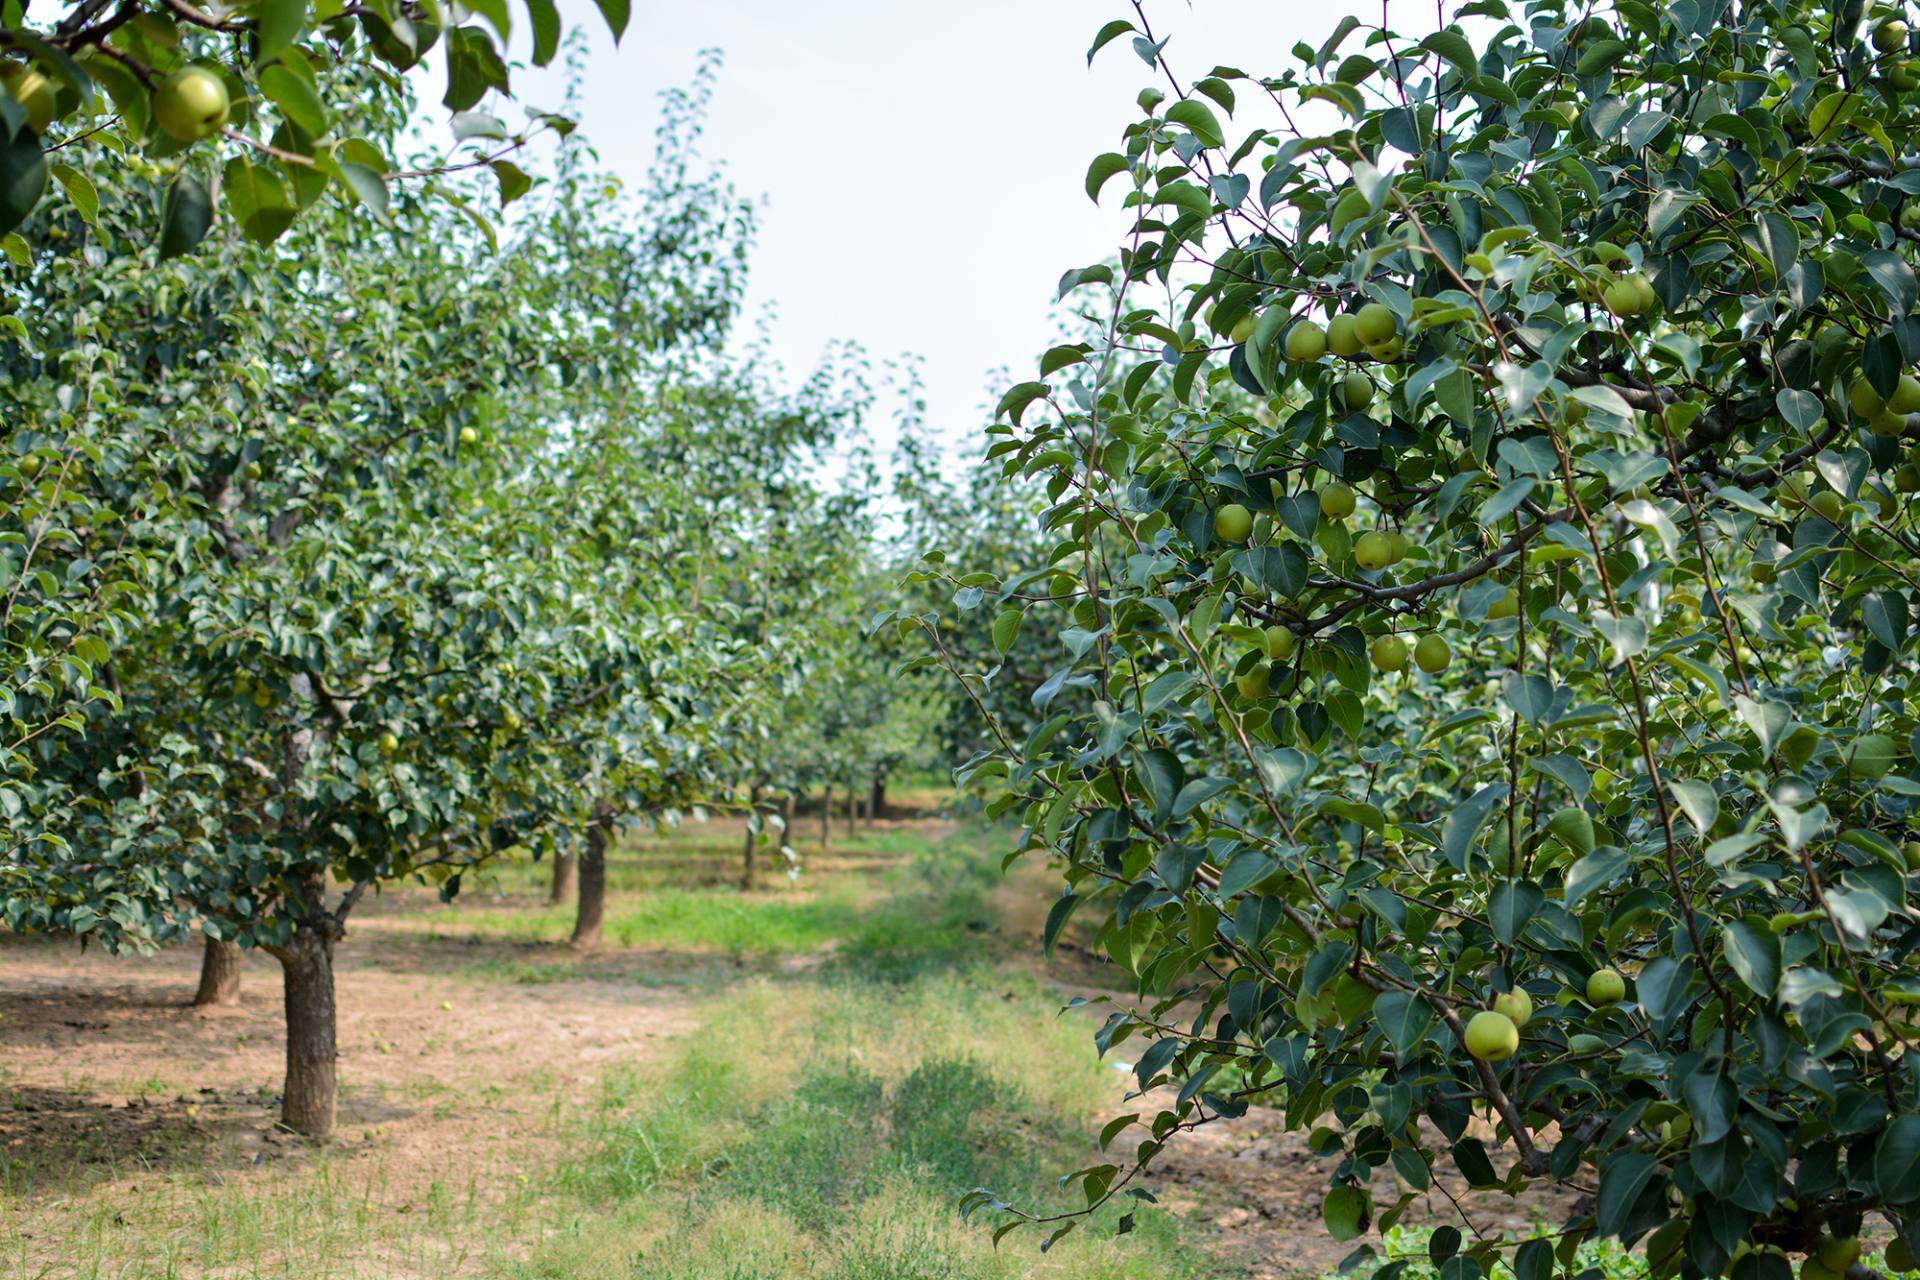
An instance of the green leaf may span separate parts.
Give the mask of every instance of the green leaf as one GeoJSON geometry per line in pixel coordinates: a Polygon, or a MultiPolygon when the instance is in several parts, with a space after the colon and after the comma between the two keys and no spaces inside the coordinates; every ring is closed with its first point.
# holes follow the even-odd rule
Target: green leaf
{"type": "Polygon", "coordinates": [[[1167,121],[1185,126],[1204,144],[1210,147],[1217,147],[1224,144],[1224,133],[1213,111],[1203,102],[1195,98],[1187,98],[1172,105],[1165,113],[1167,121]]]}
{"type": "Polygon", "coordinates": [[[1895,1117],[1884,1131],[1875,1150],[1873,1165],[1874,1182],[1882,1199],[1892,1206],[1908,1206],[1920,1200],[1920,1116],[1909,1113],[1895,1117]]]}
{"type": "Polygon", "coordinates": [[[1018,425],[1026,409],[1033,401],[1047,395],[1050,389],[1045,382],[1030,382],[1017,385],[1004,394],[995,411],[995,418],[1010,417],[1018,425]]]}
{"type": "Polygon", "coordinates": [[[1776,393],[1776,405],[1785,421],[1800,431],[1809,431],[1824,420],[1824,408],[1819,398],[1810,392],[1788,388],[1783,388],[1776,393]]]}
{"type": "Polygon", "coordinates": [[[1537,726],[1552,712],[1555,701],[1555,689],[1550,679],[1532,674],[1511,673],[1502,683],[1502,693],[1509,706],[1530,725],[1537,726]]]}
{"type": "Polygon", "coordinates": [[[1375,1000],[1372,1009],[1375,1019],[1399,1055],[1412,1054],[1425,1040],[1434,1020],[1432,1012],[1424,999],[1411,993],[1400,991],[1382,992],[1375,1000]]]}
{"type": "Polygon", "coordinates": [[[1010,607],[997,614],[991,626],[992,639],[997,652],[1004,655],[1011,649],[1025,615],[1024,609],[1010,607]]]}
{"type": "Polygon", "coordinates": [[[256,64],[266,63],[291,46],[300,35],[305,24],[307,11],[306,0],[261,0],[256,17],[256,46],[254,60],[256,64]]]}
{"type": "Polygon", "coordinates": [[[489,166],[498,181],[500,205],[503,209],[528,191],[533,184],[532,178],[511,161],[502,159],[490,162],[489,166]]]}
{"type": "Polygon", "coordinates": [[[1774,211],[1767,211],[1761,215],[1757,228],[1762,246],[1768,257],[1777,278],[1783,280],[1799,257],[1800,237],[1797,227],[1790,219],[1774,211]]]}
{"type": "Polygon", "coordinates": [[[1545,901],[1545,891],[1530,880],[1503,880],[1496,885],[1489,899],[1488,920],[1496,938],[1504,944],[1512,945],[1545,901]]]}
{"type": "Polygon", "coordinates": [[[1052,954],[1060,933],[1082,900],[1080,896],[1067,892],[1057,899],[1049,910],[1043,930],[1043,952],[1048,955],[1052,954]]]}
{"type": "Polygon", "coordinates": [[[1596,1230],[1603,1236],[1618,1236],[1626,1226],[1635,1203],[1657,1170],[1657,1163],[1651,1156],[1629,1151],[1614,1155],[1603,1168],[1594,1208],[1596,1230]]]}
{"type": "Polygon", "coordinates": [[[1095,158],[1087,173],[1085,185],[1088,196],[1097,204],[1101,190],[1110,178],[1128,168],[1128,162],[1125,157],[1116,153],[1105,153],[1095,158]]]}
{"type": "Polygon", "coordinates": [[[1334,1240],[1343,1242],[1357,1238],[1367,1230],[1371,1220],[1371,1202],[1369,1194],[1363,1189],[1350,1186],[1341,1186],[1330,1189],[1323,1203],[1323,1220],[1328,1231],[1334,1240]]]}
{"type": "Polygon", "coordinates": [[[1615,38],[1591,43],[1582,52],[1576,67],[1576,74],[1582,77],[1593,76],[1611,69],[1624,60],[1629,50],[1625,43],[1615,38]]]}
{"type": "Polygon", "coordinates": [[[236,157],[228,162],[223,173],[222,194],[244,234],[257,243],[269,244],[290,226],[297,215],[290,194],[276,173],[264,166],[255,165],[244,157],[236,157]]]}
{"type": "Polygon", "coordinates": [[[1827,94],[1817,101],[1809,115],[1809,129],[1815,142],[1829,142],[1859,109],[1864,100],[1863,95],[1843,90],[1837,90],[1827,94]]]}
{"type": "Polygon", "coordinates": [[[1874,249],[1861,255],[1861,263],[1893,307],[1896,316],[1903,316],[1914,310],[1920,298],[1920,290],[1913,268],[1898,254],[1888,250],[1874,249]]]}
{"type": "Polygon", "coordinates": [[[341,162],[337,166],[341,180],[357,200],[380,222],[390,224],[389,195],[385,179],[379,172],[365,165],[351,162],[341,162]]]}
{"type": "Polygon", "coordinates": [[[1442,845],[1446,860],[1460,870],[1466,870],[1469,851],[1494,809],[1509,794],[1509,788],[1504,782],[1484,786],[1471,797],[1457,805],[1447,817],[1442,834],[1442,845]]]}
{"type": "Polygon", "coordinates": [[[161,233],[159,243],[159,257],[163,260],[187,253],[197,246],[204,237],[212,222],[212,201],[205,186],[190,174],[182,173],[169,188],[163,209],[161,233]]]}
{"type": "Polygon", "coordinates": [[[1153,803],[1155,815],[1162,817],[1170,813],[1186,778],[1185,770],[1178,756],[1164,748],[1155,748],[1141,753],[1137,771],[1153,803]]]}
{"type": "Polygon", "coordinates": [[[1467,38],[1457,30],[1451,28],[1430,34],[1419,44],[1421,49],[1438,54],[1448,62],[1464,77],[1471,77],[1477,74],[1479,66],[1471,44],[1467,38]]]}
{"type": "Polygon", "coordinates": [[[1569,869],[1563,889],[1563,902],[1571,910],[1588,894],[1602,887],[1627,870],[1630,864],[1627,852],[1615,846],[1602,845],[1583,857],[1569,869]]]}
{"type": "Polygon", "coordinates": [[[561,31],[561,23],[554,0],[526,0],[529,22],[532,29],[532,43],[531,60],[534,65],[543,67],[549,64],[556,53],[561,31]]]}
{"type": "Polygon", "coordinates": [[[509,41],[511,36],[511,19],[506,0],[464,0],[466,7],[486,20],[494,29],[503,44],[509,41]]]}
{"type": "Polygon", "coordinates": [[[1710,118],[1700,127],[1703,135],[1730,138],[1739,141],[1748,152],[1756,156],[1764,154],[1764,148],[1758,133],[1751,123],[1740,116],[1730,113],[1721,113],[1710,118]]]}
{"type": "Polygon", "coordinates": [[[1779,937],[1763,925],[1743,919],[1727,923],[1723,935],[1723,948],[1730,967],[1747,987],[1763,997],[1771,998],[1779,986],[1782,963],[1779,937]]]}
{"type": "Polygon", "coordinates": [[[84,220],[91,224],[96,223],[99,205],[99,197],[91,181],[82,173],[69,164],[57,163],[50,167],[51,174],[59,182],[69,198],[79,210],[84,220]]]}
{"type": "Polygon", "coordinates": [[[1112,19],[1100,29],[1086,55],[1087,62],[1090,67],[1099,50],[1118,37],[1136,31],[1132,23],[1124,19],[1112,19]]]}
{"type": "Polygon", "coordinates": [[[1710,833],[1719,813],[1719,797],[1714,787],[1708,783],[1696,780],[1669,780],[1667,785],[1698,833],[1704,837],[1710,833]]]}
{"type": "Polygon", "coordinates": [[[16,135],[0,141],[0,233],[9,232],[23,221],[39,202],[47,187],[48,165],[38,139],[30,130],[22,128],[16,135]]]}
{"type": "Polygon", "coordinates": [[[280,65],[272,65],[259,72],[258,83],[263,93],[276,104],[289,120],[310,136],[317,137],[325,133],[329,122],[327,110],[316,89],[307,79],[280,65]]]}
{"type": "Polygon", "coordinates": [[[630,0],[594,0],[605,20],[617,46],[628,24],[630,17],[630,0]]]}

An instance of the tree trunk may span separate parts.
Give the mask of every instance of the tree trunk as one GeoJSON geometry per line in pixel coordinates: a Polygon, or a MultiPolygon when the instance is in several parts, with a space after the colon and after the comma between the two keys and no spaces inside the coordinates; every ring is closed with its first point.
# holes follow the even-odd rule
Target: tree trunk
{"type": "Polygon", "coordinates": [[[547,903],[554,905],[564,903],[573,892],[577,857],[570,851],[556,851],[553,858],[552,875],[547,903]]]}
{"type": "Polygon", "coordinates": [[[287,946],[273,949],[283,968],[287,1064],[281,1116],[284,1127],[310,1138],[327,1138],[335,1124],[337,1096],[337,1024],[333,966],[333,940],[327,930],[302,921],[287,946]]]}
{"type": "Polygon", "coordinates": [[[846,812],[847,830],[850,837],[857,834],[858,799],[858,789],[851,774],[847,780],[847,791],[846,812]]]}
{"type": "Polygon", "coordinates": [[[886,784],[885,775],[877,769],[872,775],[870,789],[868,809],[870,821],[883,816],[885,809],[885,794],[886,784]]]}
{"type": "Polygon", "coordinates": [[[592,949],[600,945],[603,936],[607,838],[612,824],[611,812],[603,804],[596,809],[586,832],[585,848],[579,860],[578,871],[578,903],[575,927],[569,945],[576,950],[592,949]]]}
{"type": "Polygon", "coordinates": [[[821,848],[824,853],[831,848],[832,787],[830,782],[823,785],[820,810],[821,832],[821,848]]]}
{"type": "Polygon", "coordinates": [[[759,834],[754,828],[754,820],[758,815],[758,803],[762,787],[756,783],[750,790],[747,823],[744,845],[740,887],[744,892],[754,888],[756,848],[759,834]]]}
{"type": "Polygon", "coordinates": [[[203,956],[198,989],[192,1001],[193,1007],[230,1006],[239,1002],[242,971],[241,950],[235,942],[216,939],[209,935],[204,938],[203,956]]]}

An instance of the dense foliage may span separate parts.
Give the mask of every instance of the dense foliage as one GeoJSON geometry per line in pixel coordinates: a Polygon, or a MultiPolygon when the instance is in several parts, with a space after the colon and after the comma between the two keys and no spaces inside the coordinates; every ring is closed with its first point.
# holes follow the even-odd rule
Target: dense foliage
{"type": "MultiPolygon", "coordinates": [[[[623,825],[756,801],[766,785],[843,774],[889,700],[857,640],[875,570],[869,484],[822,474],[822,459],[857,437],[867,392],[832,366],[789,393],[762,359],[722,356],[744,282],[754,214],[697,156],[711,67],[689,92],[669,94],[655,167],[633,199],[572,139],[505,234],[467,218],[473,185],[397,194],[379,221],[346,204],[319,205],[265,246],[229,222],[215,225],[197,255],[154,258],[141,250],[146,170],[77,156],[101,202],[87,213],[46,205],[21,226],[1,355],[10,433],[0,474],[0,583],[7,589],[0,918],[13,931],[64,931],[119,951],[205,932],[210,970],[224,947],[262,948],[279,960],[286,980],[289,1069],[282,1119],[298,1132],[325,1134],[335,1110],[333,951],[364,897],[393,882],[430,882],[448,898],[489,861],[583,849],[580,944],[597,941],[603,853],[623,825]],[[867,712],[795,737],[793,705],[861,672],[867,712]]],[[[393,145],[413,119],[409,94],[347,66],[332,73],[356,130],[393,145]]]]}
{"type": "MultiPolygon", "coordinates": [[[[1097,1040],[1166,1101],[1107,1126],[1113,1160],[1075,1174],[1090,1205],[1145,1187],[1144,1170],[1181,1132],[1256,1104],[1274,1107],[1327,1158],[1325,1225],[1340,1240],[1392,1223],[1435,1182],[1518,1193],[1543,1180],[1591,1193],[1556,1240],[1435,1233],[1441,1274],[1469,1280],[1500,1262],[1543,1280],[1590,1234],[1645,1242],[1651,1273],[1785,1280],[1792,1251],[1811,1280],[1846,1270],[1868,1214],[1903,1232],[1920,1197],[1920,934],[1915,922],[1915,493],[1920,322],[1914,261],[1920,68],[1902,10],[1799,0],[1586,6],[1473,0],[1444,29],[1406,34],[1350,19],[1274,76],[1224,67],[1187,82],[1140,9],[1100,30],[1091,55],[1136,53],[1157,75],[1120,147],[1092,162],[1086,190],[1129,211],[1119,255],[1061,282],[1098,336],[1047,351],[1037,379],[1007,392],[989,456],[1047,496],[1041,556],[1024,566],[933,557],[919,579],[954,587],[950,604],[905,615],[971,693],[1013,674],[955,638],[984,632],[1002,653],[1039,635],[1050,656],[1030,700],[991,699],[993,743],[964,769],[1065,873],[1047,930],[1088,929],[1138,985],[1139,1007],[1112,1012],[1097,1040]]],[[[968,1203],[1014,1228],[1033,1219],[983,1191],[968,1203]]]]}
{"type": "MultiPolygon", "coordinates": [[[[491,173],[502,205],[526,193],[533,181],[515,158],[536,134],[570,134],[572,120],[538,109],[512,127],[492,112],[512,94],[506,48],[515,17],[506,0],[455,6],[399,0],[344,4],[329,0],[267,0],[200,7],[183,0],[73,0],[56,19],[15,0],[0,11],[0,89],[0,233],[13,232],[58,185],[62,202],[93,221],[104,194],[84,163],[92,155],[109,155],[164,184],[164,195],[129,228],[137,243],[157,243],[161,257],[188,252],[202,240],[220,207],[251,240],[269,244],[330,191],[388,221],[393,187],[414,184],[475,210],[473,195],[436,184],[443,176],[473,169],[491,173]],[[380,84],[392,89],[430,54],[443,76],[453,144],[441,159],[406,167],[392,137],[357,133],[355,107],[365,89],[341,86],[380,84]]],[[[553,0],[527,0],[525,16],[533,65],[547,66],[561,47],[562,21],[553,0]]],[[[630,16],[627,0],[605,0],[597,6],[617,41],[630,16]]],[[[9,243],[17,258],[24,240],[9,243]]]]}

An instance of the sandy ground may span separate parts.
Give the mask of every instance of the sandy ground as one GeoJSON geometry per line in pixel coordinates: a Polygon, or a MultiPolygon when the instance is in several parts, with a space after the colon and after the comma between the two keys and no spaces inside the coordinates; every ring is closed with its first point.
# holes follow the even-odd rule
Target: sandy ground
{"type": "MultiPolygon", "coordinates": [[[[0,1219],[28,1258],[60,1247],[49,1235],[73,1193],[105,1204],[141,1195],[151,1181],[188,1179],[273,1192],[315,1149],[275,1129],[277,1093],[283,1072],[278,966],[264,956],[249,956],[240,1005],[206,1012],[186,1008],[197,978],[198,952],[186,947],[132,960],[82,952],[71,944],[15,941],[0,948],[0,1148],[31,1171],[34,1194],[0,1200],[0,1219]]],[[[608,1068],[646,1062],[695,1020],[687,989],[585,979],[530,985],[476,982],[426,971],[422,946],[382,936],[376,921],[356,925],[338,953],[341,1101],[332,1157],[379,1167],[364,1183],[379,1211],[413,1213],[431,1194],[490,1195],[515,1185],[517,1173],[545,1171],[556,1157],[557,1110],[591,1103],[608,1068]]],[[[606,962],[623,969],[640,959],[626,952],[606,962]]]]}

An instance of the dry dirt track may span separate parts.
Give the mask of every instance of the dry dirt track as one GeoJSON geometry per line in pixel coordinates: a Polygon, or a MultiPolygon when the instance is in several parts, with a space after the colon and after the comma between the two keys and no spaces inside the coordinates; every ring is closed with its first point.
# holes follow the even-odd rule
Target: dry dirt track
{"type": "MultiPolygon", "coordinates": [[[[187,947],[133,960],[81,953],[72,944],[14,941],[0,948],[0,1141],[10,1161],[28,1165],[37,1193],[0,1203],[30,1257],[57,1246],[44,1225],[69,1194],[88,1190],[101,1203],[139,1194],[148,1179],[252,1180],[268,1191],[286,1163],[308,1160],[311,1148],[274,1131],[274,1102],[282,1071],[278,968],[265,957],[249,957],[242,1002],[234,1008],[200,1012],[183,1007],[195,984],[198,954],[187,947]]],[[[342,1099],[337,1153],[380,1168],[367,1182],[385,1212],[410,1213],[433,1191],[485,1196],[513,1186],[519,1173],[545,1170],[555,1157],[555,1108],[589,1104],[609,1065],[647,1062],[666,1040],[692,1026],[692,1000],[684,989],[582,979],[534,985],[476,982],[422,972],[418,944],[382,937],[377,920],[355,928],[338,955],[342,1099]]],[[[627,952],[607,963],[624,967],[643,960],[627,952]]]]}

